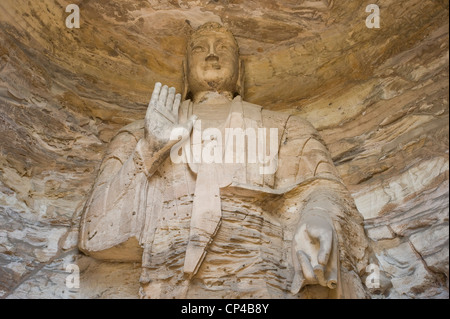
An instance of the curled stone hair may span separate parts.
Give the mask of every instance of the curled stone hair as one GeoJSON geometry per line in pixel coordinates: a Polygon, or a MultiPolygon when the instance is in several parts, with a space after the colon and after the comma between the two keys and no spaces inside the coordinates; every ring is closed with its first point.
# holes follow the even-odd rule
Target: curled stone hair
{"type": "Polygon", "coordinates": [[[227,28],[219,23],[215,22],[207,22],[199,27],[194,31],[191,34],[188,42],[188,46],[192,41],[192,40],[206,33],[211,32],[216,32],[226,34],[233,40],[238,50],[239,50],[239,47],[237,42],[232,32],[227,28]]]}

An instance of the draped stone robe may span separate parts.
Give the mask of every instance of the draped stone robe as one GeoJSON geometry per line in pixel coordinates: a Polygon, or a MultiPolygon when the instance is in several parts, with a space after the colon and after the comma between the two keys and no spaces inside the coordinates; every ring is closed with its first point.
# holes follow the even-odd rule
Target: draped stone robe
{"type": "MultiPolygon", "coordinates": [[[[368,263],[367,241],[362,224],[362,218],[334,166],[329,153],[317,132],[310,123],[296,116],[265,110],[259,106],[244,102],[238,96],[232,103],[227,126],[247,128],[278,128],[278,168],[274,174],[260,175],[260,164],[239,164],[227,183],[220,183],[220,214],[216,229],[206,246],[204,255],[191,275],[187,277],[185,261],[189,243],[193,243],[192,217],[198,173],[194,167],[186,163],[174,164],[169,157],[151,175],[139,159],[142,154],[139,141],[143,138],[144,121],[137,121],[121,129],[111,142],[102,164],[91,194],[85,206],[81,222],[79,242],[79,249],[95,258],[114,261],[142,262],[141,297],[148,298],[328,298],[361,298],[366,296],[360,277],[368,263]],[[327,210],[337,233],[340,267],[337,290],[316,286],[308,286],[294,297],[289,291],[294,274],[291,250],[291,241],[302,214],[311,209],[321,209],[321,207],[333,207],[327,210]]],[[[180,108],[180,122],[185,121],[192,112],[192,102],[188,100],[180,108]]]]}

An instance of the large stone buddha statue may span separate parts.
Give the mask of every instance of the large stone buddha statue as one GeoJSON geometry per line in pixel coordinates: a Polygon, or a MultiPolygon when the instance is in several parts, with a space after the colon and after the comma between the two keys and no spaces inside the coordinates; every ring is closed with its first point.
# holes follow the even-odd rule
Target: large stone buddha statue
{"type": "Polygon", "coordinates": [[[109,145],[94,186],[85,206],[80,226],[79,249],[88,255],[104,260],[142,263],[140,297],[147,298],[363,298],[368,295],[361,279],[369,260],[368,243],[362,224],[363,220],[340,177],[322,140],[311,124],[299,117],[272,111],[244,101],[243,67],[237,42],[229,30],[217,23],[206,23],[191,34],[188,44],[184,68],[184,92],[176,94],[175,89],[156,83],[145,118],[121,129],[109,145]]]}

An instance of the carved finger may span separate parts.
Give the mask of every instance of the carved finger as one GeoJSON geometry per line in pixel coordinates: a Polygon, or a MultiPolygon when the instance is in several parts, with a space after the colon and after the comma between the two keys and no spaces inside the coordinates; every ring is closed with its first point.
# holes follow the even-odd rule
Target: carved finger
{"type": "Polygon", "coordinates": [[[296,253],[294,248],[292,248],[292,255],[294,270],[294,277],[291,284],[291,293],[295,295],[302,289],[305,284],[306,280],[305,280],[299,259],[296,253]]]}
{"type": "Polygon", "coordinates": [[[318,281],[321,286],[327,286],[327,281],[325,278],[325,271],[323,266],[322,265],[318,265],[314,267],[314,272],[318,281]]]}
{"type": "Polygon", "coordinates": [[[314,272],[313,268],[308,257],[303,251],[299,250],[296,253],[301,266],[302,272],[306,280],[312,283],[318,282],[314,272]]]}
{"type": "Polygon", "coordinates": [[[175,97],[175,100],[173,106],[173,114],[174,114],[176,118],[178,118],[178,114],[181,103],[181,94],[177,94],[175,97]]]}
{"type": "Polygon", "coordinates": [[[155,107],[156,107],[159,97],[161,90],[161,86],[163,85],[159,82],[158,81],[155,85],[150,102],[150,106],[151,105],[155,107]]]}
{"type": "Polygon", "coordinates": [[[174,87],[171,87],[168,92],[168,95],[167,100],[165,105],[167,110],[172,111],[173,109],[173,105],[175,97],[175,95],[176,91],[174,87]]]}
{"type": "Polygon", "coordinates": [[[327,224],[325,227],[317,227],[317,224],[311,227],[307,227],[306,231],[310,237],[319,241],[320,248],[317,256],[317,260],[320,265],[325,266],[327,265],[331,251],[333,240],[333,233],[331,229],[330,230],[327,224]]]}
{"type": "Polygon", "coordinates": [[[296,270],[291,286],[291,293],[295,295],[296,294],[300,292],[300,291],[304,286],[306,281],[301,270],[298,273],[296,270]]]}
{"type": "Polygon", "coordinates": [[[177,124],[177,120],[173,115],[171,111],[171,107],[169,110],[166,106],[166,102],[168,101],[168,93],[169,89],[167,85],[164,85],[161,90],[157,104],[156,108],[155,108],[158,112],[159,113],[170,122],[173,124],[177,124]]]}
{"type": "Polygon", "coordinates": [[[146,112],[146,121],[147,123],[150,119],[153,113],[156,108],[159,97],[160,92],[162,83],[158,82],[155,85],[149,105],[146,112]]]}
{"type": "Polygon", "coordinates": [[[339,265],[339,254],[338,241],[335,235],[333,235],[333,241],[332,250],[327,268],[327,276],[328,274],[327,282],[327,286],[331,289],[333,289],[337,288],[338,279],[339,265]]]}
{"type": "Polygon", "coordinates": [[[198,117],[197,115],[192,115],[188,120],[186,124],[186,127],[189,132],[191,132],[196,121],[197,121],[198,117]]]}
{"type": "Polygon", "coordinates": [[[318,261],[322,266],[326,266],[328,262],[332,247],[333,238],[332,234],[327,232],[327,233],[322,234],[319,238],[320,244],[320,249],[318,255],[318,261]]]}
{"type": "MultiPolygon", "coordinates": [[[[170,145],[172,146],[176,144],[180,145],[184,143],[190,136],[193,126],[198,117],[196,115],[192,115],[188,120],[187,122],[182,125],[177,126],[172,130],[170,139],[172,142],[170,145]]],[[[176,150],[171,150],[175,152],[176,152],[180,149],[176,150]]]]}
{"type": "Polygon", "coordinates": [[[178,157],[177,153],[178,153],[180,148],[173,148],[173,146],[178,145],[181,147],[187,139],[189,139],[193,126],[198,117],[196,115],[192,115],[188,120],[187,122],[182,125],[178,125],[173,128],[171,132],[170,138],[170,142],[167,145],[167,149],[171,148],[171,154],[176,154],[170,156],[174,156],[178,157]]]}
{"type": "Polygon", "coordinates": [[[166,103],[167,99],[168,91],[168,86],[166,85],[164,85],[161,90],[158,101],[158,108],[160,109],[165,108],[166,103]]]}

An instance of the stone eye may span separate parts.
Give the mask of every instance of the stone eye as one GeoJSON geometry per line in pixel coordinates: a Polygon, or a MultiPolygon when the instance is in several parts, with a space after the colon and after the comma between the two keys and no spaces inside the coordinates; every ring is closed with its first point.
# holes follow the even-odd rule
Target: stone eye
{"type": "Polygon", "coordinates": [[[218,50],[222,51],[227,50],[227,46],[224,44],[220,44],[217,46],[217,50],[218,50]]]}
{"type": "Polygon", "coordinates": [[[195,46],[192,48],[192,52],[197,53],[203,52],[205,51],[204,47],[197,45],[199,46],[195,46]]]}

